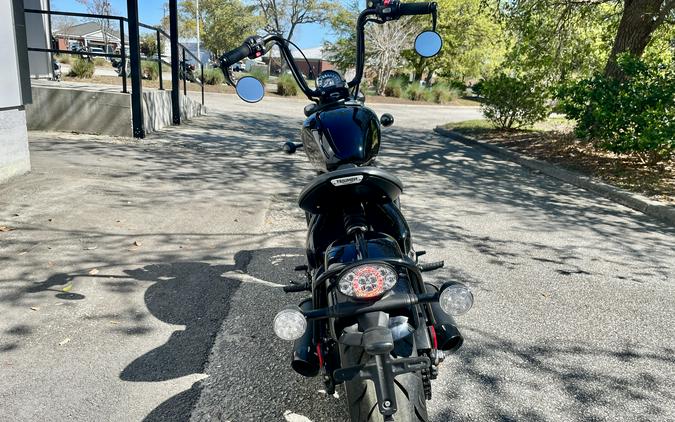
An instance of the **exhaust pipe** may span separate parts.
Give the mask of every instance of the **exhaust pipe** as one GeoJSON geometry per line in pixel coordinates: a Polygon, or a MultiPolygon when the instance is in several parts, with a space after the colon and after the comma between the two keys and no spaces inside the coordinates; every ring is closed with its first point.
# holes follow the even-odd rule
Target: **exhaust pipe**
{"type": "MultiPolygon", "coordinates": [[[[315,323],[309,320],[305,333],[298,339],[294,341],[291,367],[298,373],[306,377],[313,377],[319,374],[320,367],[320,361],[317,352],[316,346],[313,342],[314,336],[314,329],[315,323]]],[[[306,299],[298,306],[304,311],[311,311],[313,307],[311,299],[306,299]]]]}
{"type": "MultiPolygon", "coordinates": [[[[464,340],[453,317],[445,313],[441,308],[438,302],[430,302],[433,314],[436,320],[436,324],[433,326],[436,336],[438,347],[438,349],[449,352],[453,352],[459,349],[462,345],[464,340]]],[[[439,291],[437,287],[429,283],[425,283],[426,290],[430,293],[439,291]]]]}

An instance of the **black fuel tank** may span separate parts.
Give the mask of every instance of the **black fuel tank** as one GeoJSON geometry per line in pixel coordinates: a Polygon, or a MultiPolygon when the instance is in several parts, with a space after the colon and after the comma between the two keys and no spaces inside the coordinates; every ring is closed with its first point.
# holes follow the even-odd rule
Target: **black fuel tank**
{"type": "Polygon", "coordinates": [[[380,146],[380,125],[379,120],[373,111],[360,105],[345,105],[318,112],[307,118],[303,125],[301,136],[305,151],[310,161],[317,170],[323,172],[335,170],[342,164],[352,164],[361,165],[366,164],[376,157],[380,146]]]}

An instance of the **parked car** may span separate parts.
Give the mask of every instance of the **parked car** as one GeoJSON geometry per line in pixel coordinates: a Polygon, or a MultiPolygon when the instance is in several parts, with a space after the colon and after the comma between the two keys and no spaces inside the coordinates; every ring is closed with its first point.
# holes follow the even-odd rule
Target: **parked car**
{"type": "MultiPolygon", "coordinates": [[[[99,54],[104,54],[106,53],[102,48],[98,47],[90,47],[88,50],[89,52],[99,54]]],[[[102,57],[106,59],[106,60],[109,58],[102,56],[93,56],[96,57],[102,57]]]]}
{"type": "MultiPolygon", "coordinates": [[[[72,45],[70,49],[74,52],[88,53],[87,52],[98,54],[104,54],[106,53],[102,48],[98,47],[84,47],[80,45],[72,45]]],[[[90,60],[94,57],[102,57],[108,60],[108,58],[104,56],[92,56],[88,54],[82,54],[81,57],[90,60]]]]}

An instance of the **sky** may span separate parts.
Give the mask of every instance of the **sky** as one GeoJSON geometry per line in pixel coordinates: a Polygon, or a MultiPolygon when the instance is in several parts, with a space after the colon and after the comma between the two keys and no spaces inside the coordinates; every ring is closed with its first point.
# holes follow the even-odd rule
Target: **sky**
{"type": "MultiPolygon", "coordinates": [[[[332,38],[327,28],[315,24],[300,25],[296,30],[293,41],[302,49],[317,47],[322,45],[324,40],[331,40],[332,38]]],[[[163,6],[166,0],[138,0],[140,22],[150,25],[154,25],[159,23],[164,14],[163,6]]],[[[51,10],[58,11],[87,12],[85,7],[80,3],[75,0],[51,0],[51,10]]],[[[126,0],[110,0],[112,8],[113,15],[119,15],[126,16],[126,0]]]]}

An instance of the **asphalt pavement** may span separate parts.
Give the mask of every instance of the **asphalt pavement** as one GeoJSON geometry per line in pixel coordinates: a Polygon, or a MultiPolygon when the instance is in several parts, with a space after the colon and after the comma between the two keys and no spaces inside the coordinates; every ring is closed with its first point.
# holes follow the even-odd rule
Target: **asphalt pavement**
{"type": "MultiPolygon", "coordinates": [[[[0,232],[0,420],[118,420],[344,421],[344,394],[326,395],[319,379],[306,379],[293,373],[289,365],[290,344],[274,338],[270,323],[278,308],[299,301],[303,294],[284,295],[279,287],[298,276],[292,269],[303,261],[304,217],[294,200],[313,174],[302,153],[288,156],[279,151],[280,142],[297,137],[304,101],[267,98],[257,105],[241,103],[233,96],[208,95],[209,116],[138,141],[79,135],[31,133],[33,172],[0,187],[0,225],[14,230],[0,232]]],[[[674,321],[675,231],[639,213],[431,132],[435,124],[476,117],[477,109],[422,106],[375,105],[376,112],[392,112],[397,123],[384,130],[380,166],[394,172],[406,184],[401,206],[410,224],[416,249],[425,249],[429,260],[445,259],[446,267],[429,275],[431,281],[455,279],[469,283],[477,297],[474,309],[459,320],[466,345],[443,364],[429,404],[431,421],[499,421],[675,420],[675,338],[674,321]]]]}

